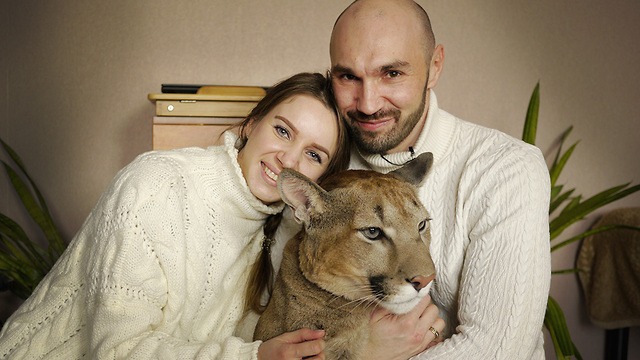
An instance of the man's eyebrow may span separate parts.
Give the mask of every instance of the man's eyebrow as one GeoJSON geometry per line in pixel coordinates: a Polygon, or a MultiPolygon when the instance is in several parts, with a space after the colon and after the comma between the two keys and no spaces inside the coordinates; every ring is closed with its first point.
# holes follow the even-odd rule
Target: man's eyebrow
{"type": "MultiPolygon", "coordinates": [[[[411,66],[409,62],[401,60],[397,60],[390,63],[383,65],[378,68],[378,73],[383,73],[395,69],[402,69],[411,66]]],[[[336,65],[330,70],[337,74],[343,74],[345,73],[350,74],[354,74],[353,70],[347,67],[340,65],[336,65]]]]}
{"type": "Polygon", "coordinates": [[[398,60],[389,64],[381,66],[379,69],[380,72],[385,72],[390,70],[397,69],[405,68],[410,65],[407,61],[398,60]]]}
{"type": "Polygon", "coordinates": [[[343,73],[341,74],[348,73],[352,73],[352,71],[351,69],[341,65],[336,65],[331,68],[331,72],[334,73],[343,73]]]}
{"type": "MultiPolygon", "coordinates": [[[[275,118],[279,119],[287,124],[287,125],[295,134],[299,134],[299,130],[294,126],[292,122],[291,122],[286,118],[280,115],[276,115],[275,118]]],[[[316,143],[313,143],[313,147],[314,147],[323,152],[329,156],[330,156],[330,154],[329,150],[322,146],[316,143]]]]}

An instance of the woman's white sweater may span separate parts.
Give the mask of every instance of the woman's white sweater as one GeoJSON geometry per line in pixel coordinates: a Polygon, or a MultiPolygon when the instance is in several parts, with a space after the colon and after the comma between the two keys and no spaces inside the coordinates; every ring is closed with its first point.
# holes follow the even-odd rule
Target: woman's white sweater
{"type": "Polygon", "coordinates": [[[120,172],[111,183],[66,251],[29,299],[11,316],[0,334],[0,358],[57,359],[71,360],[83,357],[93,359],[255,359],[260,342],[249,342],[233,335],[242,314],[247,271],[260,249],[263,223],[267,215],[282,211],[282,205],[266,206],[250,193],[237,162],[236,136],[226,132],[224,145],[205,149],[193,148],[143,154],[120,172]]]}

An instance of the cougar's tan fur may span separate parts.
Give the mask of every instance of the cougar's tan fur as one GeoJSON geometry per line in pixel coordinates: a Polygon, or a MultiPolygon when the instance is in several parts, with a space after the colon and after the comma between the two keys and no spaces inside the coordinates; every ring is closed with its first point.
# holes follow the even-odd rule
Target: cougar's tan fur
{"type": "Polygon", "coordinates": [[[265,341],[286,332],[306,327],[325,330],[327,345],[325,352],[327,359],[356,359],[367,340],[369,318],[374,305],[380,305],[396,313],[407,313],[428,293],[435,271],[428,249],[430,242],[429,215],[416,196],[414,185],[421,182],[432,162],[431,153],[420,156],[401,169],[386,175],[371,171],[345,171],[328,178],[319,186],[295,171],[285,170],[279,174],[278,189],[283,199],[294,211],[296,218],[304,224],[303,230],[287,243],[271,299],[256,328],[253,338],[265,341]]]}

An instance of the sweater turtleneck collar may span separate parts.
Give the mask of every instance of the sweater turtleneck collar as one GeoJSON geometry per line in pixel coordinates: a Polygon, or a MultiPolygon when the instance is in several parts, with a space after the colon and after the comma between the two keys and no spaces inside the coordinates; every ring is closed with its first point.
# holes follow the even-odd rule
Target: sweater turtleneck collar
{"type": "Polygon", "coordinates": [[[236,147],[237,135],[231,131],[227,131],[223,134],[224,140],[224,148],[229,158],[231,165],[232,171],[230,180],[234,183],[233,187],[237,187],[238,192],[231,190],[218,192],[218,196],[221,196],[225,199],[219,199],[227,202],[228,206],[238,207],[241,214],[249,218],[263,218],[267,216],[281,212],[284,207],[284,202],[279,202],[267,205],[254,196],[247,184],[237,159],[238,155],[238,151],[236,147]],[[240,196],[237,196],[239,191],[240,196]]]}
{"type": "Polygon", "coordinates": [[[432,152],[434,156],[434,163],[443,158],[452,140],[454,123],[445,121],[441,115],[436,96],[434,92],[430,89],[429,105],[427,117],[420,134],[415,144],[409,150],[385,155],[366,153],[354,146],[354,150],[365,163],[374,170],[386,173],[393,170],[406,163],[420,154],[426,152],[432,152]]]}

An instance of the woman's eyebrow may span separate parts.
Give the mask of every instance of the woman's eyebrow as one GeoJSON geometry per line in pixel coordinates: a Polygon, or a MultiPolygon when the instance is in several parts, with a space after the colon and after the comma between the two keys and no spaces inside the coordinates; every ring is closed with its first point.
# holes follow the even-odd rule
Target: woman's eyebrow
{"type": "Polygon", "coordinates": [[[298,134],[299,132],[297,128],[293,125],[293,123],[288,120],[288,119],[281,115],[275,115],[275,119],[276,118],[286,123],[288,127],[290,127],[295,134],[298,134]]]}

